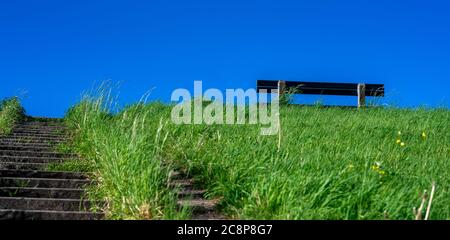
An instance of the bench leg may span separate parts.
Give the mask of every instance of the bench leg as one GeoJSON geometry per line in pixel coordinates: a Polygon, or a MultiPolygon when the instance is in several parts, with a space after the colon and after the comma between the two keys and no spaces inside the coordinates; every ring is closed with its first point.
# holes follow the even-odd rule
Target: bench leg
{"type": "Polygon", "coordinates": [[[358,108],[364,108],[366,105],[365,92],[365,88],[366,90],[365,84],[358,84],[357,90],[358,96],[358,108]]]}
{"type": "Polygon", "coordinates": [[[285,81],[279,80],[281,81],[278,81],[277,89],[278,87],[278,93],[280,96],[283,95],[286,87],[286,85],[285,81]]]}

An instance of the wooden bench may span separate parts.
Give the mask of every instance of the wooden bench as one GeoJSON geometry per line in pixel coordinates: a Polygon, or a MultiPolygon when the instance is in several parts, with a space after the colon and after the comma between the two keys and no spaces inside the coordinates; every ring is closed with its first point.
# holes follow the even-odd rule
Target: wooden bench
{"type": "Polygon", "coordinates": [[[317,82],[283,81],[285,80],[257,80],[257,92],[261,92],[262,89],[268,92],[273,89],[278,89],[279,95],[287,92],[303,94],[326,95],[349,96],[358,96],[358,107],[363,107],[366,105],[365,100],[366,96],[380,97],[384,97],[384,84],[345,83],[317,82]]]}

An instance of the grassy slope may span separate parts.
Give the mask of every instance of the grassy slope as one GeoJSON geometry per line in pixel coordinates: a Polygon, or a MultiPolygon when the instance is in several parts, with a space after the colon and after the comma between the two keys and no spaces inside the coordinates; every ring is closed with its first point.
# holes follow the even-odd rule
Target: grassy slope
{"type": "Polygon", "coordinates": [[[419,193],[425,189],[430,189],[432,182],[436,181],[437,188],[431,215],[434,219],[450,219],[449,171],[450,167],[450,110],[418,110],[370,109],[363,111],[331,108],[327,109],[310,107],[287,107],[281,110],[282,121],[282,146],[279,152],[277,148],[277,136],[268,137],[259,135],[259,127],[253,125],[239,126],[204,126],[192,125],[177,126],[171,132],[167,152],[171,159],[181,159],[181,164],[188,165],[197,176],[207,185],[211,195],[224,195],[223,205],[226,211],[237,218],[278,219],[407,219],[413,218],[412,209],[420,205],[419,193]],[[406,144],[403,147],[395,142],[399,139],[406,144]],[[428,136],[424,138],[420,135],[424,132],[428,136]]]}
{"type": "Polygon", "coordinates": [[[210,196],[222,196],[222,210],[233,218],[261,219],[413,219],[412,209],[420,204],[419,194],[425,189],[430,189],[432,182],[436,182],[436,192],[431,211],[431,219],[450,219],[449,169],[450,165],[450,110],[423,110],[369,109],[362,111],[348,109],[308,107],[283,107],[281,113],[282,121],[282,150],[277,149],[278,136],[259,136],[260,125],[174,125],[169,121],[171,107],[157,104],[130,106],[116,116],[109,115],[93,105],[85,102],[72,109],[67,118],[68,123],[76,132],[75,149],[91,160],[101,185],[95,191],[97,196],[110,201],[110,210],[112,218],[183,218],[174,211],[174,194],[165,187],[169,170],[180,166],[185,167],[208,188],[210,196]],[[395,142],[399,139],[405,143],[403,147],[395,142]],[[425,131],[426,137],[420,136],[425,131]]]}
{"type": "Polygon", "coordinates": [[[7,134],[11,131],[14,125],[15,124],[24,118],[25,114],[25,112],[23,108],[20,103],[19,99],[15,97],[11,98],[5,99],[0,102],[0,135],[7,134]]]}
{"type": "Polygon", "coordinates": [[[186,217],[187,211],[176,212],[176,199],[173,191],[167,188],[167,181],[171,167],[159,158],[160,146],[163,140],[160,132],[158,120],[150,117],[165,107],[155,104],[145,109],[140,105],[128,108],[114,117],[103,111],[101,101],[89,102],[85,101],[71,109],[65,119],[68,126],[74,134],[74,141],[70,147],[83,156],[88,161],[78,166],[65,166],[77,171],[87,169],[91,170],[98,181],[98,186],[89,190],[90,198],[106,200],[109,204],[106,211],[110,219],[181,219],[186,217]]]}

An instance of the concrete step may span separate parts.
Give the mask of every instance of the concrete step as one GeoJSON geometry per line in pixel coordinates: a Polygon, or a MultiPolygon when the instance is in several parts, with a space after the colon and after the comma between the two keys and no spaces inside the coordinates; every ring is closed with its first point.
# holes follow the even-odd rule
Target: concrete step
{"type": "Polygon", "coordinates": [[[30,210],[10,209],[5,210],[0,210],[0,220],[99,220],[104,218],[104,215],[101,213],[96,213],[81,211],[60,211],[38,210],[30,210]]]}
{"type": "Polygon", "coordinates": [[[39,198],[52,198],[75,199],[81,199],[85,192],[81,189],[76,189],[68,188],[70,189],[60,188],[32,188],[10,187],[0,187],[0,197],[16,197],[39,198]]]}
{"type": "Polygon", "coordinates": [[[39,137],[35,136],[31,137],[15,136],[11,135],[8,135],[1,138],[0,139],[1,141],[12,142],[21,142],[30,143],[34,142],[47,143],[58,143],[67,141],[67,138],[61,137],[39,137]]]}
{"type": "Polygon", "coordinates": [[[40,170],[47,169],[45,168],[49,165],[46,163],[29,163],[11,162],[0,162],[0,169],[9,170],[40,170]]]}
{"type": "Polygon", "coordinates": [[[53,150],[54,148],[55,147],[47,146],[39,146],[27,144],[28,145],[14,144],[4,144],[0,143],[0,150],[4,150],[23,151],[44,152],[49,152],[53,150]]]}
{"type": "Polygon", "coordinates": [[[179,187],[177,188],[192,187],[193,185],[193,179],[174,179],[176,180],[171,180],[169,184],[170,187],[179,187]]]}
{"type": "Polygon", "coordinates": [[[53,139],[45,138],[27,138],[14,136],[6,135],[1,137],[0,136],[0,141],[3,142],[11,142],[30,143],[34,143],[32,142],[41,143],[45,143],[49,144],[58,143],[68,140],[65,138],[51,138],[53,139]]]}
{"type": "Polygon", "coordinates": [[[86,200],[72,199],[65,199],[43,198],[33,198],[11,197],[0,197],[0,209],[13,209],[36,210],[41,210],[64,211],[83,211],[88,210],[91,206],[91,202],[86,200]]]}
{"type": "Polygon", "coordinates": [[[62,158],[41,157],[37,157],[19,156],[0,156],[0,162],[8,162],[27,163],[61,163],[67,161],[72,161],[72,159],[62,158]]]}
{"type": "Polygon", "coordinates": [[[53,152],[43,152],[25,151],[5,150],[0,150],[0,155],[1,157],[6,156],[27,156],[40,157],[59,158],[67,158],[76,157],[76,155],[74,154],[65,153],[53,152]]]}
{"type": "Polygon", "coordinates": [[[192,210],[193,214],[201,214],[215,211],[215,208],[218,202],[218,200],[206,200],[202,198],[195,198],[193,199],[186,199],[178,200],[177,203],[178,207],[182,208],[183,207],[187,207],[192,210]]]}
{"type": "Polygon", "coordinates": [[[66,179],[73,179],[86,180],[87,178],[86,174],[82,173],[72,172],[47,171],[29,170],[14,170],[0,169],[0,177],[10,177],[31,178],[45,178],[66,179]]]}
{"type": "Polygon", "coordinates": [[[29,140],[25,141],[21,140],[16,140],[0,139],[0,144],[4,145],[17,146],[29,146],[44,147],[48,147],[52,149],[56,149],[59,144],[63,144],[65,142],[60,141],[56,142],[47,141],[37,140],[29,140]]]}
{"type": "Polygon", "coordinates": [[[20,133],[18,132],[25,133],[37,133],[44,132],[57,133],[64,133],[67,129],[68,128],[62,127],[48,127],[42,126],[44,127],[40,127],[34,126],[36,127],[30,126],[17,126],[17,125],[13,128],[13,132],[20,133]]]}
{"type": "Polygon", "coordinates": [[[15,133],[20,134],[18,133],[27,134],[42,134],[40,133],[47,134],[64,134],[68,131],[67,130],[66,128],[56,127],[20,127],[16,126],[12,129],[11,133],[15,133]]]}
{"type": "Polygon", "coordinates": [[[39,121],[31,120],[29,121],[23,122],[18,125],[31,125],[48,126],[63,126],[64,124],[61,120],[53,121],[43,121],[37,120],[39,121]]]}
{"type": "Polygon", "coordinates": [[[67,131],[67,128],[63,127],[55,126],[20,126],[16,125],[13,129],[14,132],[22,132],[26,133],[27,132],[31,133],[40,132],[54,132],[59,133],[67,131]]]}
{"type": "Polygon", "coordinates": [[[8,135],[8,136],[13,137],[33,138],[37,137],[40,138],[63,138],[67,135],[60,133],[23,133],[19,133],[13,132],[8,135]]]}
{"type": "Polygon", "coordinates": [[[26,128],[30,129],[39,128],[66,128],[65,124],[45,124],[33,122],[26,122],[24,123],[19,123],[14,126],[16,128],[26,128]]]}
{"type": "Polygon", "coordinates": [[[15,125],[15,128],[28,128],[32,129],[37,128],[66,128],[65,124],[45,124],[33,122],[26,122],[24,123],[20,123],[15,125]]]}
{"type": "Polygon", "coordinates": [[[39,188],[82,188],[90,183],[90,181],[85,179],[66,179],[44,178],[33,178],[11,177],[0,177],[0,186],[16,187],[39,188]]]}
{"type": "Polygon", "coordinates": [[[37,142],[35,143],[17,142],[12,142],[2,141],[0,138],[0,145],[3,146],[24,147],[28,147],[33,148],[31,147],[43,148],[47,148],[51,149],[55,148],[55,144],[45,143],[41,143],[37,142]]]}
{"type": "Polygon", "coordinates": [[[177,180],[185,178],[187,178],[182,172],[178,171],[171,171],[169,174],[169,178],[172,180],[177,180]]]}
{"type": "Polygon", "coordinates": [[[183,198],[189,199],[202,198],[204,195],[206,191],[205,190],[195,189],[181,189],[181,190],[177,192],[178,198],[182,199],[183,198]]]}
{"type": "Polygon", "coordinates": [[[66,126],[58,124],[50,124],[44,125],[46,124],[27,123],[20,123],[22,124],[17,124],[12,128],[15,129],[34,130],[38,129],[51,130],[63,130],[67,129],[66,126]]]}
{"type": "Polygon", "coordinates": [[[4,136],[4,137],[17,138],[25,138],[23,139],[32,138],[55,138],[66,139],[66,134],[58,133],[54,134],[50,133],[15,133],[13,132],[9,134],[4,136]]]}

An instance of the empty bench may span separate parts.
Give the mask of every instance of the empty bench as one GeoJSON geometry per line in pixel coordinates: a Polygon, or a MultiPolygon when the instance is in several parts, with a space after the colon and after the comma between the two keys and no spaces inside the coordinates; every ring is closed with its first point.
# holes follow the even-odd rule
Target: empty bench
{"type": "Polygon", "coordinates": [[[318,82],[305,82],[295,81],[273,80],[257,80],[257,92],[262,92],[262,90],[266,92],[273,89],[278,89],[279,95],[287,92],[303,94],[326,95],[349,96],[358,96],[358,107],[362,107],[365,106],[365,96],[378,97],[384,97],[384,84],[344,83],[318,82]]]}

